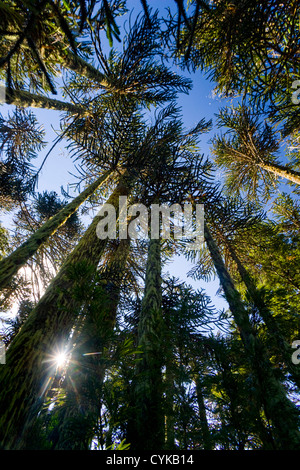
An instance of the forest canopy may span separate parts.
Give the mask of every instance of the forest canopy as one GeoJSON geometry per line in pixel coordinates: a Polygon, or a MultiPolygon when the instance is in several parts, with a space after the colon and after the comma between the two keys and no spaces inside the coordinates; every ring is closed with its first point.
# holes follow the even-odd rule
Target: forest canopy
{"type": "Polygon", "coordinates": [[[297,1],[215,0],[169,0],[165,2],[142,0],[4,0],[0,2],[0,248],[0,450],[128,450],[136,452],[207,450],[297,450],[300,445],[299,409],[300,365],[299,297],[300,268],[300,123],[299,10],[297,1]],[[158,220],[155,232],[149,218],[153,207],[170,208],[169,230],[162,231],[164,218],[158,220]],[[203,209],[203,218],[190,218],[190,231],[180,231],[187,219],[177,220],[173,212],[184,208],[199,215],[203,209]],[[202,244],[190,250],[190,237],[201,224],[202,244]],[[125,215],[121,202],[126,200],[130,208],[125,215]]]}

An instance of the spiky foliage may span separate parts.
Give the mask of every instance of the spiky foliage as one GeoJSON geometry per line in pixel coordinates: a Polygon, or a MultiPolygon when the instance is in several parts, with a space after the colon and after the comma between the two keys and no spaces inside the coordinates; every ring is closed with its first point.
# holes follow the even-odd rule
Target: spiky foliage
{"type": "MultiPolygon", "coordinates": [[[[13,407],[14,411],[13,415],[7,415],[2,419],[7,419],[12,423],[16,418],[22,428],[30,415],[35,393],[31,394],[32,400],[28,402],[26,407],[16,405],[20,399],[23,404],[22,394],[27,395],[27,385],[31,391],[36,390],[37,396],[40,396],[40,384],[48,381],[48,372],[43,363],[45,348],[49,351],[59,339],[59,337],[68,336],[74,323],[76,317],[80,310],[80,301],[72,296],[71,288],[73,281],[69,274],[70,267],[75,264],[79,270],[82,263],[88,263],[88,268],[84,268],[82,275],[83,284],[92,279],[108,240],[99,240],[96,233],[97,224],[103,215],[103,211],[96,216],[84,235],[66,260],[59,272],[48,287],[45,293],[32,311],[20,333],[10,347],[8,358],[11,363],[10,370],[14,369],[22,383],[16,390],[13,399],[14,403],[13,407]],[[16,350],[23,350],[25,362],[29,361],[30,365],[22,367],[24,377],[17,372],[20,366],[16,350]],[[36,371],[33,375],[26,374],[27,369],[36,371]],[[36,342],[37,348],[32,349],[32,342],[36,342]],[[24,354],[28,347],[32,354],[24,354]],[[55,316],[59,317],[54,321],[55,316]]],[[[118,212],[119,195],[125,190],[122,184],[115,189],[108,202],[114,204],[118,212]]],[[[9,433],[2,439],[14,441],[14,445],[19,445],[19,438],[9,433]]],[[[3,373],[2,380],[10,380],[13,374],[7,375],[7,368],[3,373]]],[[[10,401],[9,391],[11,386],[7,386],[5,396],[10,401]]],[[[11,387],[17,386],[15,380],[11,387]]]]}
{"type": "Polygon", "coordinates": [[[44,129],[39,124],[35,116],[31,111],[18,108],[11,114],[8,114],[7,118],[0,116],[0,153],[2,158],[0,170],[1,188],[1,203],[2,209],[9,209],[13,206],[17,205],[18,201],[24,201],[31,188],[30,183],[33,173],[32,161],[37,157],[38,152],[42,149],[45,144],[44,138],[45,136],[44,129]]]}
{"type": "Polygon", "coordinates": [[[245,244],[247,239],[249,243],[249,236],[252,237],[253,231],[257,234],[263,223],[268,223],[266,216],[263,212],[257,210],[256,207],[250,204],[243,205],[242,201],[224,201],[220,205],[207,211],[209,223],[212,231],[220,249],[222,249],[225,262],[233,276],[238,282],[242,281],[244,285],[239,287],[242,293],[246,287],[245,298],[252,307],[252,322],[258,324],[259,321],[257,317],[260,317],[266,326],[269,335],[273,337],[275,343],[278,351],[282,356],[282,360],[290,374],[293,381],[299,386],[299,373],[297,369],[290,360],[292,352],[289,343],[285,335],[281,330],[280,325],[274,316],[271,305],[267,302],[266,288],[266,284],[258,284],[259,282],[250,271],[247,266],[249,261],[247,255],[247,247],[250,244],[245,244]]]}
{"type": "Polygon", "coordinates": [[[105,75],[108,90],[120,94],[125,94],[134,96],[140,103],[149,104],[153,104],[164,103],[173,99],[178,92],[188,92],[191,88],[191,81],[169,70],[163,61],[163,53],[160,42],[160,24],[157,14],[153,14],[149,19],[142,17],[138,17],[133,24],[129,23],[128,29],[125,33],[122,50],[119,52],[113,48],[107,56],[103,53],[99,29],[96,29],[94,36],[94,42],[95,52],[100,68],[105,75]]]}
{"type": "Polygon", "coordinates": [[[260,122],[259,118],[247,108],[241,105],[241,107],[232,109],[222,109],[219,115],[219,125],[229,129],[223,135],[215,137],[213,143],[213,151],[216,163],[225,171],[225,183],[227,191],[236,194],[246,193],[248,198],[257,198],[260,196],[267,200],[277,186],[278,179],[283,178],[296,184],[300,184],[300,174],[285,164],[279,163],[278,156],[280,145],[280,140],[277,134],[269,124],[260,122]]]}
{"type": "Polygon", "coordinates": [[[164,346],[165,362],[164,385],[165,391],[166,437],[165,446],[167,450],[188,448],[206,448],[211,447],[210,440],[210,431],[207,422],[206,412],[199,403],[195,388],[195,378],[199,376],[198,385],[200,386],[201,365],[206,364],[205,350],[202,346],[202,338],[210,335],[217,325],[221,326],[222,321],[219,314],[213,306],[209,297],[200,289],[195,291],[192,287],[174,278],[165,278],[163,282],[163,311],[165,326],[164,346]]]}
{"type": "MultiPolygon", "coordinates": [[[[77,197],[69,203],[63,203],[59,201],[55,192],[40,194],[36,196],[33,206],[33,212],[25,205],[16,217],[16,224],[23,229],[23,233],[19,229],[16,235],[14,244],[18,247],[6,258],[1,261],[1,288],[5,288],[11,281],[13,277],[18,271],[20,267],[32,262],[31,258],[44,243],[44,252],[47,258],[47,241],[48,243],[48,254],[50,258],[51,269],[57,270],[62,260],[73,245],[67,242],[75,242],[82,230],[76,211],[83,202],[94,193],[94,192],[106,179],[109,173],[105,173],[87,188],[77,197]],[[50,241],[50,251],[49,248],[49,239],[59,230],[58,237],[54,238],[54,246],[50,241]],[[28,232],[33,234],[28,238],[28,232]],[[24,235],[26,235],[26,239],[24,242],[24,235]]],[[[43,270],[43,263],[37,259],[35,261],[43,270]]],[[[43,255],[43,251],[40,251],[38,257],[43,255]]]]}
{"type": "Polygon", "coordinates": [[[247,309],[242,301],[241,297],[235,286],[229,273],[225,266],[219,250],[210,232],[206,223],[204,224],[204,236],[227,300],[235,322],[238,328],[245,350],[249,356],[249,361],[256,378],[261,401],[264,405],[265,412],[268,418],[272,420],[277,438],[276,448],[284,448],[288,446],[296,449],[299,438],[298,423],[298,416],[294,405],[287,397],[283,386],[277,378],[275,373],[266,353],[263,342],[257,337],[249,320],[247,309]],[[278,413],[279,401],[282,405],[281,406],[286,409],[286,414],[291,421],[291,436],[285,441],[286,431],[283,422],[278,413]]]}
{"type": "MultiPolygon", "coordinates": [[[[217,242],[219,248],[223,255],[225,265],[234,276],[236,268],[230,250],[232,246],[240,253],[245,254],[245,246],[243,242],[247,238],[247,234],[252,231],[257,222],[264,220],[266,214],[254,204],[238,198],[232,199],[226,198],[223,193],[219,193],[217,199],[210,200],[208,197],[205,207],[205,219],[213,235],[217,242]],[[245,238],[239,237],[240,234],[245,238]]],[[[183,252],[188,259],[194,262],[194,265],[189,272],[189,275],[195,279],[202,279],[208,281],[216,274],[213,262],[208,250],[207,246],[203,245],[196,253],[192,252],[186,252],[183,244],[183,252]]]]}
{"type": "Polygon", "coordinates": [[[297,108],[291,101],[291,88],[293,80],[299,79],[298,55],[299,29],[297,17],[297,1],[291,0],[283,3],[278,0],[270,0],[260,4],[254,0],[248,1],[215,1],[211,2],[194,0],[190,3],[188,11],[184,12],[183,5],[176,15],[170,16],[170,26],[167,34],[171,48],[183,66],[189,66],[193,68],[200,68],[208,73],[217,86],[218,91],[228,96],[235,95],[247,96],[251,101],[252,105],[258,105],[267,109],[271,105],[272,113],[277,115],[278,109],[282,111],[281,120],[286,116],[286,111],[290,110],[297,116],[297,108]],[[170,31],[174,32],[170,42],[170,31]]]}
{"type": "Polygon", "coordinates": [[[57,230],[55,230],[55,222],[52,230],[47,230],[50,224],[45,226],[46,222],[53,222],[53,217],[63,210],[67,204],[58,197],[57,193],[44,191],[35,195],[31,204],[23,204],[20,211],[14,217],[14,223],[17,228],[15,233],[13,246],[20,248],[10,254],[9,258],[2,260],[2,271],[1,269],[2,280],[7,279],[2,285],[3,288],[9,282],[20,267],[25,266],[30,269],[32,280],[32,290],[38,300],[40,293],[39,284],[43,284],[42,289],[46,287],[55,273],[57,273],[63,261],[78,241],[83,231],[83,227],[76,212],[69,214],[69,217],[64,219],[65,224],[56,226],[57,230]]]}
{"type": "Polygon", "coordinates": [[[300,227],[300,211],[299,202],[293,198],[290,194],[282,193],[276,199],[272,207],[272,211],[274,214],[282,229],[287,233],[298,236],[296,235],[300,227]]]}
{"type": "Polygon", "coordinates": [[[25,83],[37,91],[48,91],[57,94],[54,78],[58,75],[59,67],[69,66],[74,69],[97,76],[97,70],[79,57],[79,53],[90,53],[89,45],[83,45],[82,41],[78,40],[81,35],[89,32],[90,24],[96,23],[101,29],[105,29],[109,38],[114,33],[119,41],[119,32],[115,22],[115,16],[124,13],[124,2],[117,0],[109,3],[105,0],[101,4],[95,13],[96,2],[92,0],[67,1],[57,2],[41,0],[23,4],[19,2],[2,2],[1,8],[2,14],[1,18],[2,40],[1,44],[2,56],[0,63],[2,74],[6,74],[9,89],[22,87],[25,83]]]}

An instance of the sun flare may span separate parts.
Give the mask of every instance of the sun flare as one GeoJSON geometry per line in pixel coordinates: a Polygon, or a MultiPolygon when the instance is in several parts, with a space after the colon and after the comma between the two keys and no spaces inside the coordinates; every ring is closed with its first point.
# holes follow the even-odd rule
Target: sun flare
{"type": "Polygon", "coordinates": [[[66,366],[69,360],[69,352],[63,348],[54,348],[56,349],[52,350],[52,354],[48,354],[46,359],[44,361],[48,363],[50,367],[55,367],[56,369],[60,369],[66,366]]]}
{"type": "Polygon", "coordinates": [[[61,367],[65,365],[67,360],[67,354],[64,352],[58,352],[54,357],[55,365],[56,363],[57,367],[61,367]]]}

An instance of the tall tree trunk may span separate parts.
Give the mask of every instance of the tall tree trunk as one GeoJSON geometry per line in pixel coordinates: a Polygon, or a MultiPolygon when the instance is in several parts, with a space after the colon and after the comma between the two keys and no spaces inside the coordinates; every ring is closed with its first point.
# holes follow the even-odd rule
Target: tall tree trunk
{"type": "Polygon", "coordinates": [[[164,449],[170,451],[175,449],[175,421],[174,398],[174,384],[175,380],[174,367],[174,362],[173,364],[174,356],[166,352],[166,361],[165,384],[165,406],[166,428],[166,441],[164,449]]]}
{"type": "Polygon", "coordinates": [[[139,345],[142,351],[141,359],[137,366],[136,387],[135,391],[136,395],[135,419],[136,431],[135,441],[130,443],[132,450],[144,450],[151,451],[163,449],[164,445],[164,416],[162,408],[162,373],[161,369],[163,364],[162,351],[162,325],[163,327],[161,307],[162,302],[161,283],[161,264],[160,243],[160,239],[150,239],[149,243],[146,273],[145,287],[138,329],[138,337],[139,345]]]}
{"type": "Polygon", "coordinates": [[[165,314],[166,332],[164,336],[165,344],[165,363],[166,367],[164,389],[165,387],[165,416],[166,421],[165,425],[166,429],[166,437],[165,450],[173,450],[176,448],[175,443],[175,412],[174,407],[175,385],[175,375],[174,366],[176,361],[175,360],[173,348],[172,334],[168,334],[169,332],[168,326],[169,321],[168,321],[170,313],[166,310],[168,310],[166,307],[165,314]]]}
{"type": "Polygon", "coordinates": [[[261,415],[260,403],[257,403],[256,394],[253,394],[241,410],[241,401],[239,395],[240,387],[235,376],[232,371],[228,352],[224,343],[213,338],[209,338],[208,342],[212,346],[214,355],[220,371],[222,381],[222,385],[228,397],[229,401],[230,423],[235,433],[236,446],[239,450],[244,445],[248,435],[253,433],[258,435],[262,443],[263,449],[268,450],[275,450],[274,443],[272,434],[263,423],[261,415]],[[249,421],[253,427],[249,430],[249,421]]]}
{"type": "MultiPolygon", "coordinates": [[[[115,248],[107,265],[100,273],[100,278],[96,285],[95,297],[92,298],[84,322],[76,339],[77,346],[72,354],[71,361],[66,374],[66,389],[67,397],[74,405],[68,407],[58,431],[58,440],[55,446],[55,450],[80,450],[80,438],[83,432],[79,427],[72,428],[70,424],[74,418],[82,417],[84,423],[89,416],[90,428],[94,428],[100,418],[99,414],[99,406],[102,396],[102,387],[105,375],[111,341],[115,325],[122,281],[126,271],[126,264],[130,249],[130,238],[121,240],[115,248]],[[74,392],[73,383],[76,383],[76,395],[74,392]]],[[[86,436],[87,441],[92,438],[86,436]]]]}
{"type": "MultiPolygon", "coordinates": [[[[1,385],[0,400],[0,441],[3,448],[8,449],[18,448],[20,437],[24,428],[26,421],[31,421],[30,417],[35,414],[46,390],[50,384],[51,370],[47,361],[53,349],[62,341],[68,338],[81,304],[73,291],[75,282],[70,273],[70,268],[82,270],[84,277],[81,281],[81,286],[76,286],[82,289],[90,283],[94,276],[100,259],[107,244],[107,239],[103,240],[98,238],[96,231],[97,226],[105,211],[105,207],[95,218],[78,244],[68,257],[57,275],[50,284],[45,293],[31,313],[18,334],[8,349],[6,366],[0,369],[0,381],[1,385]]],[[[119,207],[119,195],[128,195],[128,183],[122,179],[107,202],[115,207],[117,216],[119,207]]]]}
{"type": "Polygon", "coordinates": [[[292,169],[286,167],[286,166],[274,163],[268,163],[270,164],[258,162],[258,166],[261,168],[276,175],[277,176],[284,178],[294,183],[299,185],[300,183],[300,173],[292,169]]]}
{"type": "Polygon", "coordinates": [[[176,368],[177,362],[175,358],[174,343],[174,333],[172,329],[171,317],[173,313],[172,308],[168,305],[163,305],[165,329],[164,330],[164,346],[165,368],[165,380],[164,384],[165,396],[165,436],[166,436],[164,449],[168,451],[174,450],[176,448],[175,441],[175,409],[174,404],[175,392],[176,368]]]}
{"type": "Polygon", "coordinates": [[[246,287],[249,294],[254,304],[258,310],[269,332],[271,333],[277,344],[278,350],[281,354],[286,366],[287,371],[290,373],[292,379],[300,390],[300,370],[298,366],[294,364],[291,359],[293,350],[283,337],[280,330],[277,325],[276,321],[257,288],[250,274],[240,260],[232,246],[228,246],[232,258],[236,264],[241,278],[246,287]]]}
{"type": "Polygon", "coordinates": [[[17,106],[26,107],[43,108],[61,111],[73,112],[71,113],[76,114],[81,114],[86,111],[84,107],[70,103],[50,98],[40,95],[33,94],[27,91],[23,90],[11,90],[10,92],[6,88],[6,103],[11,104],[17,106]]]}
{"type": "Polygon", "coordinates": [[[204,450],[213,450],[213,445],[207,417],[205,405],[204,398],[202,391],[202,385],[199,377],[196,377],[195,379],[198,408],[200,423],[203,441],[203,446],[204,450]]]}
{"type": "Polygon", "coordinates": [[[244,306],[239,293],[236,289],[223,261],[217,246],[210,233],[206,223],[204,223],[204,236],[227,301],[237,326],[251,365],[253,372],[256,376],[261,402],[264,407],[267,418],[271,419],[274,429],[274,433],[277,437],[277,441],[276,445],[278,449],[290,450],[299,448],[300,443],[299,422],[298,412],[293,404],[287,397],[284,389],[282,385],[275,376],[274,372],[266,354],[264,347],[251,326],[248,314],[244,306]]]}
{"type": "Polygon", "coordinates": [[[47,221],[28,238],[24,243],[8,256],[0,261],[0,290],[8,286],[13,277],[18,271],[28,260],[31,256],[35,254],[39,247],[53,235],[81,205],[88,197],[92,195],[101,184],[107,179],[111,171],[107,171],[73,200],[47,221]]]}
{"type": "Polygon", "coordinates": [[[94,81],[98,83],[104,88],[108,88],[108,82],[106,76],[97,69],[80,57],[71,52],[72,51],[64,49],[60,50],[59,54],[59,58],[61,59],[63,67],[69,69],[86,78],[94,81]]]}

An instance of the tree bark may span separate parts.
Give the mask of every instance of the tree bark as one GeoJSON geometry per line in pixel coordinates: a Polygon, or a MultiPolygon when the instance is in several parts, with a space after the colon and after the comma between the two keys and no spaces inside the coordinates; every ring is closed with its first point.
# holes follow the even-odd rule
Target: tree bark
{"type": "MultiPolygon", "coordinates": [[[[0,395],[0,442],[3,449],[18,449],[26,422],[30,422],[42,403],[44,394],[51,383],[51,375],[53,371],[48,362],[49,356],[55,347],[68,338],[82,304],[74,291],[74,285],[78,289],[85,289],[93,279],[99,262],[107,244],[107,240],[97,238],[96,229],[97,225],[106,210],[104,208],[95,218],[78,244],[68,257],[57,275],[50,284],[48,288],[9,347],[6,357],[6,365],[0,371],[1,390],[0,395]],[[80,285],[76,286],[74,278],[70,274],[70,267],[84,273],[80,285]]],[[[128,195],[128,185],[121,181],[107,202],[115,206],[118,217],[119,201],[119,195],[128,195]]]]}
{"type": "Polygon", "coordinates": [[[265,303],[251,276],[244,266],[241,262],[232,246],[228,246],[232,258],[236,264],[241,278],[246,287],[249,294],[254,304],[258,310],[268,330],[276,341],[278,349],[282,355],[287,369],[290,374],[292,379],[298,388],[300,389],[300,369],[293,363],[291,359],[293,351],[289,344],[285,340],[282,336],[281,333],[271,312],[265,303]]]}
{"type": "Polygon", "coordinates": [[[204,223],[204,236],[227,301],[240,334],[243,344],[248,355],[253,372],[256,376],[261,402],[264,408],[267,418],[272,420],[274,428],[274,432],[277,436],[277,448],[283,450],[291,450],[299,448],[300,443],[299,422],[299,416],[295,406],[287,397],[284,389],[282,385],[275,376],[274,372],[261,342],[253,330],[251,326],[248,314],[244,306],[239,293],[236,289],[230,275],[227,270],[221,256],[218,248],[210,233],[206,223],[204,223]]]}
{"type": "Polygon", "coordinates": [[[166,427],[166,441],[164,449],[170,451],[176,449],[175,442],[175,421],[174,398],[174,387],[175,375],[173,370],[174,366],[173,362],[175,359],[172,351],[169,344],[168,344],[167,348],[171,351],[167,351],[166,358],[165,386],[165,399],[166,407],[165,405],[166,427]]]}
{"type": "Polygon", "coordinates": [[[266,164],[268,163],[258,163],[258,166],[263,169],[276,175],[277,176],[284,178],[294,183],[299,185],[300,183],[300,173],[292,169],[286,167],[282,165],[274,163],[266,164]]]}
{"type": "Polygon", "coordinates": [[[136,440],[130,444],[133,450],[143,450],[152,451],[164,448],[164,415],[162,409],[162,373],[161,369],[163,360],[162,355],[162,317],[161,306],[162,302],[161,283],[161,266],[160,243],[160,239],[150,239],[149,243],[146,273],[145,287],[141,310],[141,315],[138,328],[138,339],[142,352],[142,357],[137,367],[136,402],[136,414],[135,418],[136,432],[136,440]]]}
{"type": "Polygon", "coordinates": [[[59,52],[59,56],[62,62],[62,66],[73,71],[82,76],[88,79],[95,81],[104,88],[108,88],[109,86],[106,76],[97,69],[80,57],[75,55],[71,51],[67,50],[62,50],[59,52]]]}
{"type": "Polygon", "coordinates": [[[213,445],[210,431],[207,418],[205,404],[203,395],[202,390],[201,382],[198,376],[195,378],[196,390],[196,394],[197,398],[198,408],[200,423],[202,434],[203,442],[203,446],[204,450],[213,450],[213,445]]]}
{"type": "Polygon", "coordinates": [[[29,258],[35,254],[39,247],[53,235],[81,205],[88,197],[92,195],[101,184],[104,183],[110,174],[109,170],[102,175],[93,183],[89,185],[86,189],[46,222],[18,248],[5,258],[0,261],[0,290],[8,286],[13,277],[18,271],[27,262],[29,258]]]}
{"type": "MultiPolygon", "coordinates": [[[[55,445],[55,450],[81,450],[82,430],[77,427],[73,428],[70,424],[74,418],[89,417],[92,429],[100,418],[99,411],[99,403],[101,403],[102,387],[106,370],[106,365],[109,360],[109,352],[113,333],[116,321],[121,286],[126,270],[126,265],[130,249],[130,239],[122,239],[119,243],[108,262],[107,266],[100,272],[95,296],[89,303],[90,308],[87,312],[83,325],[79,326],[79,333],[76,337],[76,345],[66,375],[65,386],[67,397],[74,406],[69,406],[58,429],[58,439],[55,445]],[[72,383],[76,382],[76,397],[72,383]],[[98,287],[102,287],[100,293],[98,287]]],[[[87,436],[86,441],[91,437],[87,436]]]]}
{"type": "Polygon", "coordinates": [[[54,110],[70,112],[74,114],[82,114],[86,111],[84,107],[70,103],[50,98],[40,95],[36,95],[24,90],[13,90],[10,92],[6,88],[6,103],[22,107],[29,107],[50,109],[54,110]]]}

